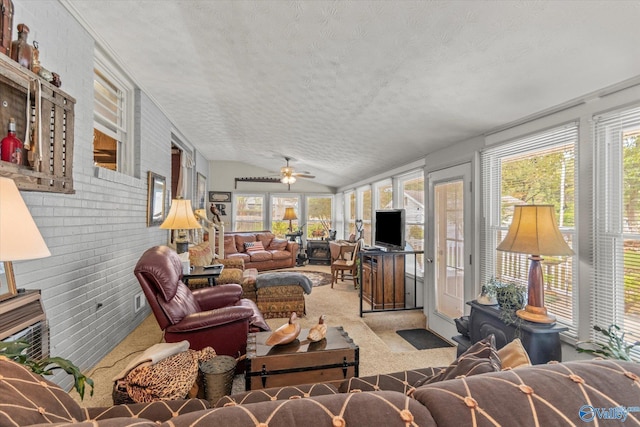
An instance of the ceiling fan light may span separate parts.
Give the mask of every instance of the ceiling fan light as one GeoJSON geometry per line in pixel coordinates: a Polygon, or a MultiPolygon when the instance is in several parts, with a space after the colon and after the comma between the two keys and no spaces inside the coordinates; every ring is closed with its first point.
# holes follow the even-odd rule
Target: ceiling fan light
{"type": "Polygon", "coordinates": [[[281,182],[285,184],[292,184],[296,182],[296,178],[294,176],[288,175],[286,175],[281,178],[281,182]]]}

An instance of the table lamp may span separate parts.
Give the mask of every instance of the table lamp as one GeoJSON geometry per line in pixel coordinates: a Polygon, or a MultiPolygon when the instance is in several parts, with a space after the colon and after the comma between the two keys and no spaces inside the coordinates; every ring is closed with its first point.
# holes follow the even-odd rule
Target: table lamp
{"type": "MultiPolygon", "coordinates": [[[[8,262],[41,258],[50,256],[51,254],[13,180],[8,178],[0,177],[0,262],[8,262]]],[[[15,283],[10,271],[7,276],[10,293],[15,293],[15,283]]]]}
{"type": "Polygon", "coordinates": [[[513,219],[506,236],[502,242],[498,245],[497,250],[511,252],[529,254],[531,261],[528,278],[528,302],[524,309],[516,312],[517,316],[525,320],[538,323],[555,323],[555,316],[548,314],[544,304],[544,282],[541,264],[543,258],[539,255],[562,256],[570,256],[575,254],[564,239],[557,225],[553,205],[515,205],[513,219]]]}
{"type": "Polygon", "coordinates": [[[292,220],[296,220],[297,216],[295,212],[293,207],[286,207],[284,215],[283,220],[288,220],[289,222],[289,232],[292,232],[292,220]]]}
{"type": "Polygon", "coordinates": [[[188,251],[188,246],[189,242],[187,236],[186,230],[191,229],[197,229],[202,227],[194,215],[191,205],[191,200],[178,198],[180,199],[173,199],[167,218],[164,221],[159,227],[162,229],[178,230],[178,235],[175,241],[176,243],[176,252],[180,254],[188,251]]]}

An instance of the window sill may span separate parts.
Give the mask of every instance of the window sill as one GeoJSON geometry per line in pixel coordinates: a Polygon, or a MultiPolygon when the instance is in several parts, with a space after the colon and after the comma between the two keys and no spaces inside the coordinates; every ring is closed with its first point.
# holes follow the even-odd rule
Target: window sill
{"type": "Polygon", "coordinates": [[[143,182],[141,179],[112,170],[97,166],[94,167],[95,173],[95,177],[103,180],[120,184],[126,185],[131,187],[140,188],[143,182]]]}

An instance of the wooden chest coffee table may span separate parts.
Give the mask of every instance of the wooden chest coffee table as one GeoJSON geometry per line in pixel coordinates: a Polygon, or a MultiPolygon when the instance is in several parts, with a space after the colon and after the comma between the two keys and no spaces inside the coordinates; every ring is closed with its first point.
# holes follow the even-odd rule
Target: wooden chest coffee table
{"type": "Polygon", "coordinates": [[[315,343],[305,340],[309,330],[303,328],[297,340],[287,345],[273,346],[264,345],[271,332],[250,333],[248,337],[245,378],[245,386],[247,391],[265,388],[323,382],[341,382],[345,379],[359,376],[359,348],[348,335],[342,327],[329,327],[325,339],[315,343]]]}

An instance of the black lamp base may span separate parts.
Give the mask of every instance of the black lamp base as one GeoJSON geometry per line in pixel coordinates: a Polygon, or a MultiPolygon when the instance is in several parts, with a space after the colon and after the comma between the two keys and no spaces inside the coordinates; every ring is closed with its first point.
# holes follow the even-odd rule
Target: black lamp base
{"type": "Polygon", "coordinates": [[[188,241],[182,242],[177,242],[176,240],[176,252],[179,254],[184,253],[188,251],[188,247],[189,243],[188,241]]]}

